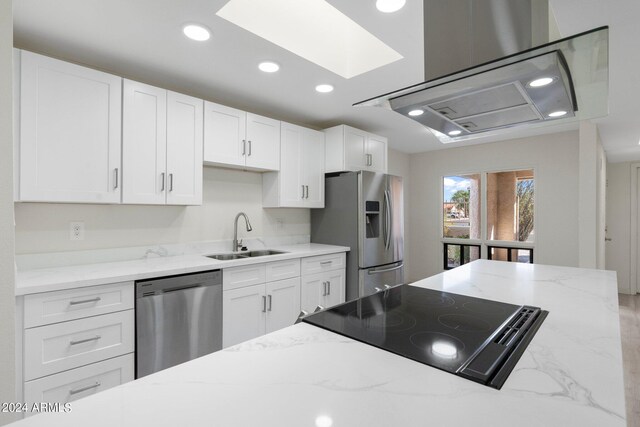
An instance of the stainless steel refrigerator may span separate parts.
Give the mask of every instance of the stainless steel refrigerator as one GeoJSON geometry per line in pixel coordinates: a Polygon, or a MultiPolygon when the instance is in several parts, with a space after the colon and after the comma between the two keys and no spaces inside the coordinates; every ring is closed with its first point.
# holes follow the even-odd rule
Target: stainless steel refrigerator
{"type": "Polygon", "coordinates": [[[404,228],[403,219],[403,186],[401,177],[365,171],[330,174],[325,177],[325,209],[311,209],[311,242],[348,246],[352,249],[347,254],[346,291],[347,300],[369,295],[376,292],[376,288],[383,289],[385,285],[394,285],[403,283],[404,278],[403,263],[404,228]]]}

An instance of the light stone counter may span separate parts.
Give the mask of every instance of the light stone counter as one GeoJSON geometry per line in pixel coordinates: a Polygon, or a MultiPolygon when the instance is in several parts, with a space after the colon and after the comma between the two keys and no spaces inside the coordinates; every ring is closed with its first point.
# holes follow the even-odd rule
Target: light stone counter
{"type": "Polygon", "coordinates": [[[622,363],[615,272],[490,261],[477,261],[418,282],[413,285],[513,303],[540,306],[550,312],[501,390],[496,390],[307,324],[299,324],[72,403],[73,412],[43,414],[28,418],[15,426],[77,427],[272,426],[284,427],[317,426],[349,427],[362,426],[625,426],[625,414],[622,363]]]}
{"type": "Polygon", "coordinates": [[[335,253],[350,251],[348,247],[308,243],[291,245],[272,246],[269,248],[287,252],[282,254],[234,260],[221,261],[205,257],[204,255],[225,252],[221,250],[205,252],[201,254],[172,255],[125,261],[108,262],[22,270],[17,270],[16,281],[16,296],[21,295],[113,283],[137,280],[239,266],[335,253]]]}

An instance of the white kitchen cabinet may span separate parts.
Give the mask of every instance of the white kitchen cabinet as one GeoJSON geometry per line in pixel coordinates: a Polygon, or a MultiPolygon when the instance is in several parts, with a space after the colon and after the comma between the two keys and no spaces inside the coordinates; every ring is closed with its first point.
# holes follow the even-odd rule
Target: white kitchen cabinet
{"type": "Polygon", "coordinates": [[[263,207],[287,207],[320,208],[324,207],[324,133],[299,126],[282,122],[281,129],[280,172],[265,173],[263,177],[263,207]]]}
{"type": "Polygon", "coordinates": [[[266,302],[265,283],[241,288],[223,291],[223,347],[225,348],[265,334],[266,328],[266,302]]]}
{"type": "Polygon", "coordinates": [[[156,204],[166,204],[166,195],[164,190],[167,158],[167,142],[166,138],[167,122],[167,90],[128,80],[123,81],[123,130],[122,134],[123,142],[123,182],[122,199],[123,203],[156,204]]]}
{"type": "MultiPolygon", "coordinates": [[[[30,405],[37,404],[41,402],[58,403],[68,403],[134,380],[134,356],[133,353],[113,358],[89,365],[30,381],[26,382],[24,386],[24,402],[30,405]]],[[[27,417],[33,414],[27,411],[27,417]]]]}
{"type": "Polygon", "coordinates": [[[204,164],[242,168],[252,170],[278,171],[280,167],[280,121],[210,102],[205,102],[204,111],[204,164]]]}
{"type": "Polygon", "coordinates": [[[309,313],[313,312],[318,305],[327,308],[341,303],[345,301],[345,269],[340,269],[331,271],[303,276],[301,280],[301,309],[309,313]]]}
{"type": "Polygon", "coordinates": [[[266,284],[267,307],[266,324],[266,334],[289,326],[294,324],[300,312],[301,303],[300,298],[300,292],[301,286],[299,277],[272,282],[266,284]]]}
{"type": "Polygon", "coordinates": [[[31,294],[18,298],[19,327],[23,330],[19,337],[22,354],[20,360],[19,380],[22,386],[21,394],[26,402],[55,402],[64,403],[134,380],[135,345],[134,282],[118,283],[31,294]]]}
{"type": "Polygon", "coordinates": [[[203,169],[203,100],[175,92],[167,91],[167,184],[166,203],[170,205],[202,205],[203,169]]]}
{"type": "Polygon", "coordinates": [[[324,131],[326,139],[325,156],[325,168],[327,173],[333,172],[366,170],[376,172],[387,173],[387,139],[383,137],[345,125],[341,125],[326,129],[324,131]]]}
{"type": "Polygon", "coordinates": [[[23,201],[106,203],[119,203],[121,198],[121,111],[122,79],[117,76],[25,51],[20,51],[19,95],[20,99],[19,166],[19,193],[15,199],[23,201]]]}
{"type": "Polygon", "coordinates": [[[223,347],[228,347],[257,337],[294,324],[300,311],[300,277],[295,277],[279,281],[259,284],[223,291],[223,347]]]}
{"type": "Polygon", "coordinates": [[[346,258],[345,252],[308,257],[301,259],[301,309],[308,312],[313,312],[318,305],[327,308],[341,303],[345,301],[346,290],[345,286],[346,274],[345,272],[346,258]]]}
{"type": "Polygon", "coordinates": [[[189,205],[198,205],[202,203],[202,184],[203,104],[202,100],[129,80],[125,80],[123,87],[123,203],[189,205]]]}

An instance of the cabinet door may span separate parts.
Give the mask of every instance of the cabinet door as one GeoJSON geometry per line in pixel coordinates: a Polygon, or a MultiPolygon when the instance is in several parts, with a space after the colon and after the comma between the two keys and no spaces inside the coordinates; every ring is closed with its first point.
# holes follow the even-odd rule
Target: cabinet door
{"type": "Polygon", "coordinates": [[[304,166],[301,161],[302,157],[303,137],[303,128],[298,126],[287,123],[282,123],[281,132],[281,158],[279,182],[279,205],[289,207],[300,207],[304,206],[303,200],[305,193],[304,183],[301,179],[303,172],[304,166]]]}
{"type": "Polygon", "coordinates": [[[321,306],[330,307],[339,304],[345,301],[345,270],[342,269],[329,272],[323,273],[323,281],[327,282],[325,290],[322,292],[327,294],[323,296],[321,306]]]}
{"type": "Polygon", "coordinates": [[[166,106],[167,90],[128,80],[123,81],[123,182],[122,199],[123,203],[160,204],[165,204],[164,180],[166,171],[166,106]]]}
{"type": "Polygon", "coordinates": [[[246,138],[247,142],[246,159],[246,166],[259,169],[277,171],[280,167],[280,121],[246,112],[246,138]]]}
{"type": "Polygon", "coordinates": [[[180,205],[202,205],[203,170],[203,100],[173,92],[168,92],[167,105],[167,204],[180,205]]]}
{"type": "Polygon", "coordinates": [[[323,302],[324,292],[324,273],[315,274],[301,277],[301,309],[309,313],[313,312],[317,306],[323,302]]]}
{"type": "Polygon", "coordinates": [[[122,79],[116,76],[24,51],[21,53],[20,170],[20,200],[102,203],[119,203],[121,195],[121,111],[122,79]]]}
{"type": "Polygon", "coordinates": [[[244,153],[246,130],[246,112],[210,102],[204,102],[204,162],[218,164],[245,166],[245,157],[244,153]]]}
{"type": "Polygon", "coordinates": [[[365,152],[367,141],[367,133],[363,131],[347,126],[344,126],[344,146],[345,166],[345,170],[362,170],[367,168],[365,152]]]}
{"type": "Polygon", "coordinates": [[[266,297],[264,284],[257,285],[225,291],[223,291],[223,347],[228,347],[260,336],[265,334],[266,310],[266,297]]]}
{"type": "Polygon", "coordinates": [[[275,282],[266,283],[267,306],[266,327],[266,332],[268,333],[293,325],[300,314],[300,278],[297,277],[275,282]]]}
{"type": "Polygon", "coordinates": [[[369,164],[366,168],[371,171],[385,173],[387,172],[387,139],[370,133],[367,140],[367,147],[366,152],[369,156],[369,164]]]}
{"type": "Polygon", "coordinates": [[[305,207],[314,208],[324,208],[324,173],[325,169],[324,164],[324,156],[325,144],[324,133],[309,129],[304,129],[302,144],[302,168],[301,172],[302,178],[302,182],[306,187],[304,202],[305,207]]]}

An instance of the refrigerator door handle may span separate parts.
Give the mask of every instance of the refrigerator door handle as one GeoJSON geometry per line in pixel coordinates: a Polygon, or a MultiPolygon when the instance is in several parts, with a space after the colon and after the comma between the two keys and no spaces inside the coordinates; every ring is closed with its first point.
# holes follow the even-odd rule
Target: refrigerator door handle
{"type": "Polygon", "coordinates": [[[385,216],[385,249],[389,250],[391,238],[391,226],[392,222],[391,221],[392,217],[390,199],[389,193],[386,189],[384,193],[385,211],[386,209],[385,216]]]}
{"type": "Polygon", "coordinates": [[[397,270],[403,268],[404,264],[402,263],[401,263],[398,265],[393,267],[382,269],[377,269],[375,270],[371,269],[366,272],[371,275],[373,274],[376,274],[388,272],[397,270]]]}

